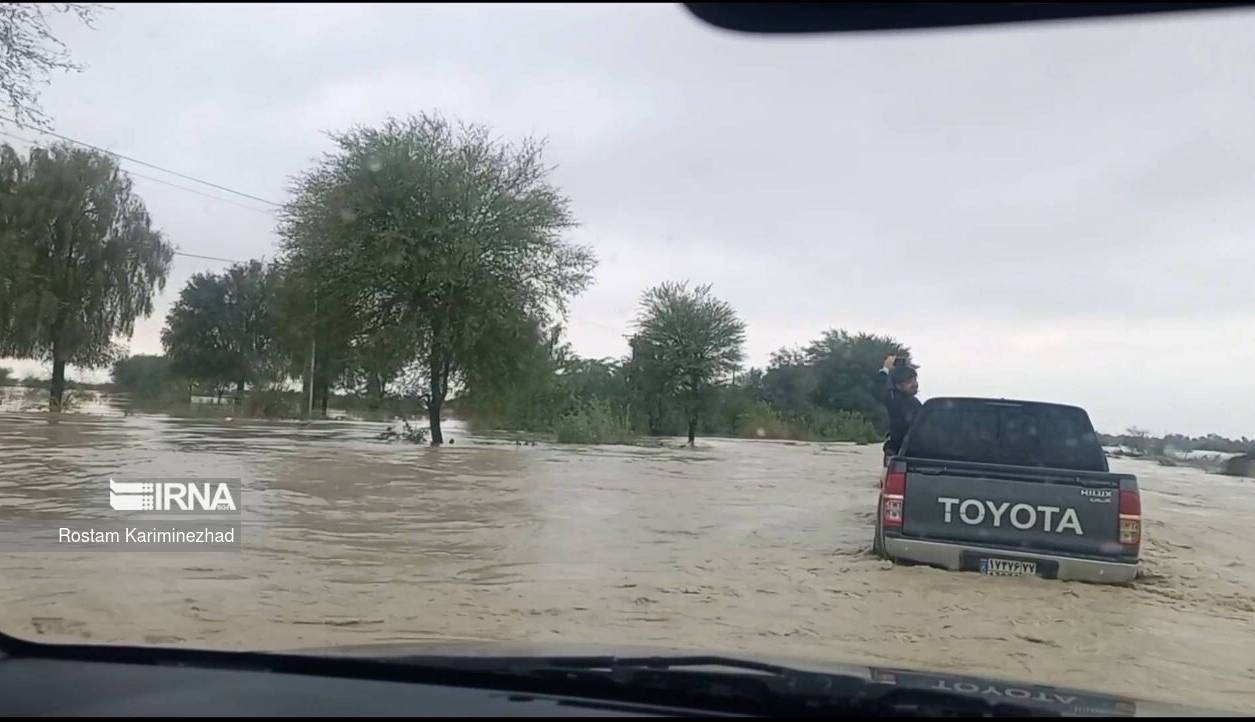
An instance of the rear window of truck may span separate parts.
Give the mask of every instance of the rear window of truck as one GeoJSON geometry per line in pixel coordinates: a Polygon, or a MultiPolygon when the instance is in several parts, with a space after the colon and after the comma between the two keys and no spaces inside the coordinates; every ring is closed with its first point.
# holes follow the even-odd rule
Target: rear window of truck
{"type": "Polygon", "coordinates": [[[905,441],[902,454],[909,457],[1092,471],[1108,471],[1106,459],[1087,414],[1079,408],[1059,405],[1020,402],[953,399],[932,399],[923,406],[905,441]]]}

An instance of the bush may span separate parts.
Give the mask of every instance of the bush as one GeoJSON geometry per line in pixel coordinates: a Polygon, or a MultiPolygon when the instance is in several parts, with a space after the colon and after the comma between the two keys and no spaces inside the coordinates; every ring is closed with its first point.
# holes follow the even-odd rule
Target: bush
{"type": "Polygon", "coordinates": [[[871,422],[856,411],[832,411],[824,409],[815,409],[790,417],[785,417],[765,402],[759,402],[749,411],[737,417],[734,434],[742,438],[789,439],[808,441],[838,441],[868,443],[880,438],[871,422]]]}
{"type": "Polygon", "coordinates": [[[595,444],[621,444],[632,443],[636,438],[625,415],[617,411],[607,402],[595,399],[585,406],[561,416],[555,424],[556,440],[560,443],[595,444]]]}
{"type": "Polygon", "coordinates": [[[243,408],[242,415],[250,417],[279,418],[294,418],[299,417],[301,412],[298,395],[292,392],[275,389],[253,389],[247,394],[243,408]]]}
{"type": "Polygon", "coordinates": [[[748,411],[737,416],[734,426],[735,435],[742,438],[790,439],[798,438],[798,430],[795,425],[783,419],[778,412],[764,402],[757,403],[748,411]]]}
{"type": "Polygon", "coordinates": [[[826,441],[873,442],[881,438],[872,424],[860,412],[844,410],[839,411],[817,410],[808,415],[808,429],[816,439],[826,441]]]}

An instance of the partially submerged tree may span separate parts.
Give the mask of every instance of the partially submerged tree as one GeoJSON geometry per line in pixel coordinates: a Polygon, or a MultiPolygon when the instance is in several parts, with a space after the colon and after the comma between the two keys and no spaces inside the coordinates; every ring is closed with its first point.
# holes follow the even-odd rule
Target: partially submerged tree
{"type": "Polygon", "coordinates": [[[360,334],[371,336],[401,326],[412,347],[406,357],[419,360],[410,368],[409,387],[427,407],[433,446],[444,442],[439,419],[448,394],[485,355],[484,340],[495,328],[520,316],[545,322],[564,313],[566,301],[589,283],[595,260],[590,250],[564,241],[561,234],[573,225],[567,199],[549,183],[542,144],[529,140],[511,144],[494,139],[483,126],[452,124],[437,115],[390,119],[377,128],[360,127],[332,136],[337,149],[295,181],[293,200],[286,206],[281,231],[285,241],[286,263],[312,282],[312,302],[350,313],[360,334]]]}
{"type": "Polygon", "coordinates": [[[0,276],[0,355],[44,360],[53,364],[49,403],[54,411],[61,409],[66,364],[90,368],[106,365],[121,353],[113,338],[132,334],[135,320],[151,314],[154,294],[163,288],[174,251],[154,227],[142,201],[132,190],[131,181],[110,156],[61,143],[50,148],[34,148],[25,160],[6,144],[0,151],[0,254],[6,262],[0,276]]]}
{"type": "Polygon", "coordinates": [[[737,369],[744,356],[745,326],[730,305],[712,296],[710,284],[689,290],[686,283],[667,282],[645,291],[636,323],[638,331],[633,341],[634,358],[655,393],[674,397],[683,409],[688,429],[688,443],[693,445],[701,414],[717,387],[728,380],[728,376],[737,369]]]}

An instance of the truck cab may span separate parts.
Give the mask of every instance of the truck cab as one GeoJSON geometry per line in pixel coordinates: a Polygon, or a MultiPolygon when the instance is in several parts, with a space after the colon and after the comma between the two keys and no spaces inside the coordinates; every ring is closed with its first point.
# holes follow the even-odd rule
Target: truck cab
{"type": "Polygon", "coordinates": [[[1087,413],[1078,407],[1052,403],[982,398],[934,398],[923,404],[897,454],[888,460],[881,482],[874,550],[888,559],[993,575],[1028,576],[1106,583],[1127,583],[1137,577],[1141,538],[1140,496],[1135,475],[1111,473],[1087,413]]]}

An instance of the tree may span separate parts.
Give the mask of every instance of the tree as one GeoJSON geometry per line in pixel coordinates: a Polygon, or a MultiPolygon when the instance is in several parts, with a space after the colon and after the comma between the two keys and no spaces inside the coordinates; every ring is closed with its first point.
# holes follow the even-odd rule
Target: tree
{"type": "Polygon", "coordinates": [[[34,149],[24,161],[8,145],[0,149],[0,252],[6,260],[6,273],[0,273],[0,355],[51,361],[50,408],[60,410],[67,364],[91,368],[106,365],[120,353],[113,337],[131,335],[136,318],[151,315],[153,295],[164,286],[174,251],[153,226],[141,198],[133,192],[131,182],[110,156],[64,144],[34,149]]]}
{"type": "Polygon", "coordinates": [[[1151,435],[1148,430],[1134,426],[1126,428],[1127,445],[1136,451],[1140,454],[1147,454],[1151,449],[1151,435]]]}
{"type": "Polygon", "coordinates": [[[15,382],[12,369],[7,367],[0,367],[0,386],[4,386],[9,385],[15,382]]]}
{"type": "Polygon", "coordinates": [[[338,386],[353,393],[365,388],[367,395],[381,405],[387,388],[412,358],[412,347],[407,330],[396,326],[364,328],[351,308],[334,302],[334,298],[324,298],[319,302],[317,269],[281,260],[275,264],[275,319],[277,362],[283,365],[288,376],[302,380],[301,409],[313,413],[317,407],[324,417],[332,388],[338,386]],[[311,379],[311,352],[313,374],[311,379]]]}
{"type": "Polygon", "coordinates": [[[405,327],[389,327],[351,338],[344,367],[339,375],[341,388],[366,396],[368,409],[375,410],[382,408],[389,389],[404,369],[414,344],[405,327]]]}
{"type": "Polygon", "coordinates": [[[187,380],[174,374],[170,360],[166,356],[149,355],[134,355],[114,362],[111,372],[111,379],[119,390],[130,394],[132,400],[141,400],[146,401],[179,398],[186,400],[189,394],[187,380]]]}
{"type": "Polygon", "coordinates": [[[465,374],[466,392],[458,397],[481,423],[504,424],[528,430],[548,430],[566,408],[570,391],[564,387],[562,371],[571,358],[569,345],[561,341],[561,326],[548,327],[534,319],[515,318],[496,323],[481,336],[479,359],[465,374]]]}
{"type": "Polygon", "coordinates": [[[871,421],[881,433],[888,428],[887,414],[880,400],[883,381],[876,375],[887,355],[894,354],[911,362],[909,349],[893,338],[865,333],[851,334],[844,330],[837,329],[824,332],[821,337],[805,348],[806,363],[814,372],[811,400],[816,406],[832,411],[854,411],[871,421]]]}
{"type": "Polygon", "coordinates": [[[795,416],[806,413],[815,405],[813,397],[817,387],[818,379],[814,368],[803,351],[799,349],[782,349],[771,355],[769,366],[763,380],[763,397],[773,407],[787,416],[795,416]]]}
{"type": "Polygon", "coordinates": [[[543,163],[543,145],[529,139],[516,144],[496,141],[482,125],[455,125],[434,114],[388,120],[379,128],[360,127],[332,136],[337,150],[295,180],[294,198],[285,208],[281,225],[286,262],[309,280],[320,307],[333,306],[351,315],[358,334],[371,335],[400,325],[412,341],[406,387],[427,407],[432,446],[443,443],[439,415],[452,388],[472,376],[473,367],[491,357],[482,342],[493,330],[519,316],[544,322],[564,314],[567,300],[587,286],[595,260],[589,249],[564,242],[561,233],[573,225],[567,199],[548,182],[549,167],[543,163]]]}
{"type": "Polygon", "coordinates": [[[656,393],[674,398],[681,405],[687,425],[689,445],[693,445],[701,414],[716,388],[737,368],[744,355],[745,326],[730,305],[712,296],[710,284],[702,285],[690,291],[685,283],[666,282],[645,291],[636,323],[637,332],[633,345],[637,360],[656,393]]]}
{"type": "Polygon", "coordinates": [[[90,27],[101,6],[94,4],[70,3],[5,3],[0,6],[0,91],[6,98],[15,120],[19,123],[47,127],[50,122],[38,104],[39,89],[53,72],[79,71],[81,67],[72,61],[64,43],[54,35],[48,21],[51,14],[71,15],[90,27]]]}
{"type": "Polygon", "coordinates": [[[175,373],[217,388],[231,384],[236,386],[237,404],[242,397],[246,385],[271,380],[268,365],[272,352],[274,332],[272,273],[262,261],[252,260],[247,263],[233,265],[222,274],[200,273],[193,276],[181,291],[179,298],[168,314],[161,341],[175,373]]]}

